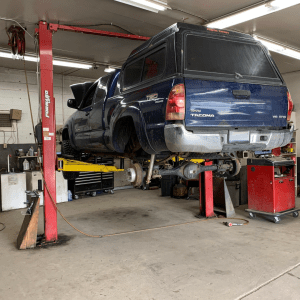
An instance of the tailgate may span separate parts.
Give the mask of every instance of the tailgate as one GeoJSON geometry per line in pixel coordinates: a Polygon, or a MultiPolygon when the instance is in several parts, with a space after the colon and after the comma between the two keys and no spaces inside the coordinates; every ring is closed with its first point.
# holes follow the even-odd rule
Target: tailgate
{"type": "Polygon", "coordinates": [[[244,127],[287,127],[287,110],[288,106],[287,93],[287,88],[284,86],[273,86],[254,84],[249,84],[234,82],[211,81],[185,78],[186,100],[186,105],[185,124],[187,129],[192,130],[196,130],[201,127],[233,127],[237,128],[244,127]]]}

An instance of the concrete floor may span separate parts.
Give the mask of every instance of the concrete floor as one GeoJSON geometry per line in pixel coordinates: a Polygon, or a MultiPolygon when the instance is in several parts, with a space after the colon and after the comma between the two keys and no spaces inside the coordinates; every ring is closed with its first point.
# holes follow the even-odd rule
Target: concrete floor
{"type": "MultiPolygon", "coordinates": [[[[68,299],[129,299],[133,300],[202,299],[243,299],[247,300],[260,299],[300,299],[300,218],[285,217],[279,225],[262,219],[250,220],[249,225],[229,228],[223,225],[221,219],[217,219],[162,229],[102,238],[90,238],[77,233],[58,216],[58,231],[69,241],[59,246],[39,249],[21,251],[16,249],[16,240],[23,218],[20,210],[0,213],[0,222],[6,223],[6,229],[0,232],[0,264],[1,270],[0,299],[68,299]]],[[[180,200],[159,196],[160,190],[144,191],[131,189],[118,191],[113,195],[103,195],[93,198],[86,198],[67,203],[59,204],[59,208],[75,226],[91,234],[107,234],[149,228],[194,221],[198,210],[198,202],[191,200],[180,200]]],[[[237,209],[238,217],[247,217],[243,206],[237,209]]],[[[41,217],[39,232],[44,232],[41,217]]]]}

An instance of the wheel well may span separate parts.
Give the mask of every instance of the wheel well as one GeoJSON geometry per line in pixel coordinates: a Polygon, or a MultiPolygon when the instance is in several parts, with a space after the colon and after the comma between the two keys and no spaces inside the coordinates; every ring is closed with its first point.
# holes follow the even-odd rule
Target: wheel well
{"type": "Polygon", "coordinates": [[[122,117],[116,124],[113,133],[113,143],[116,150],[121,153],[128,152],[133,152],[135,149],[135,147],[132,147],[132,140],[134,140],[136,145],[137,143],[140,149],[140,145],[137,137],[135,128],[134,123],[132,117],[122,117]]]}

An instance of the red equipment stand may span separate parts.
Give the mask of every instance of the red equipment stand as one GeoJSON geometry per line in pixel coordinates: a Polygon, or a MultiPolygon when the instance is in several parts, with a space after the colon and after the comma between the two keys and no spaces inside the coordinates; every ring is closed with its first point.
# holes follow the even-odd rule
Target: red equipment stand
{"type": "Polygon", "coordinates": [[[298,212],[300,209],[295,209],[295,191],[294,162],[293,160],[279,157],[272,157],[274,158],[262,159],[248,159],[247,164],[248,197],[248,209],[245,210],[249,213],[250,218],[255,218],[256,215],[261,215],[272,220],[276,223],[280,223],[280,217],[291,213],[294,217],[298,217],[298,212]]]}
{"type": "Polygon", "coordinates": [[[48,24],[45,22],[40,22],[38,31],[39,39],[40,71],[41,85],[41,96],[42,118],[43,144],[43,171],[45,183],[44,194],[44,222],[45,238],[46,242],[56,241],[58,237],[57,232],[57,213],[54,201],[56,204],[56,178],[55,173],[56,151],[56,135],[55,112],[55,100],[53,96],[53,66],[52,43],[52,31],[48,30],[48,24]]]}
{"type": "MultiPolygon", "coordinates": [[[[206,218],[210,218],[215,216],[214,211],[213,190],[213,178],[212,171],[207,171],[202,174],[200,172],[199,177],[199,200],[200,212],[199,217],[201,216],[205,216],[206,218]]],[[[212,165],[213,161],[207,161],[203,164],[206,166],[212,165]]]]}
{"type": "Polygon", "coordinates": [[[48,24],[47,22],[39,21],[39,28],[34,31],[38,36],[39,40],[40,74],[42,117],[43,143],[43,171],[45,183],[44,194],[44,219],[45,241],[48,242],[56,241],[58,237],[57,232],[57,213],[55,204],[56,202],[56,178],[55,174],[56,154],[56,135],[55,112],[55,99],[53,95],[53,65],[52,42],[52,34],[58,30],[70,31],[103,36],[145,41],[151,38],[148,37],[91,29],[54,24],[48,24]]]}

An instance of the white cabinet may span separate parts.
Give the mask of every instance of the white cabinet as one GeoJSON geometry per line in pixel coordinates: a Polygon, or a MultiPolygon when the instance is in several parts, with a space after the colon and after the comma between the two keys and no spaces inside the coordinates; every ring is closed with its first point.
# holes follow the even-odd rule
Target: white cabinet
{"type": "Polygon", "coordinates": [[[1,203],[2,211],[6,211],[14,209],[18,209],[28,207],[24,203],[28,200],[25,192],[26,188],[26,173],[9,173],[7,174],[1,174],[1,203]]]}
{"type": "MultiPolygon", "coordinates": [[[[66,202],[68,201],[68,187],[67,182],[68,181],[63,178],[62,172],[60,172],[56,171],[56,201],[57,203],[66,202]]],[[[40,171],[27,171],[26,174],[26,189],[30,191],[38,189],[38,180],[42,180],[42,175],[40,171]]],[[[43,193],[42,191],[40,194],[40,205],[44,205],[44,200],[43,193]]],[[[44,186],[42,181],[42,187],[44,190],[44,186]]]]}

